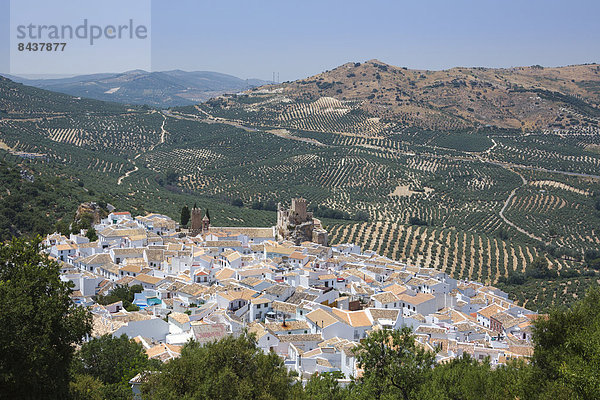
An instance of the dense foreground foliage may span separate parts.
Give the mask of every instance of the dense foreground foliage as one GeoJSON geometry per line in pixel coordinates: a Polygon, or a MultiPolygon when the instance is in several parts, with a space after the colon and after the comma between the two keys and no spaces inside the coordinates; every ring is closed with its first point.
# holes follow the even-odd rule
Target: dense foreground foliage
{"type": "Polygon", "coordinates": [[[22,239],[15,239],[0,246],[0,397],[11,398],[66,398],[69,379],[69,366],[74,354],[74,344],[80,343],[91,330],[91,320],[87,311],[73,303],[70,297],[71,290],[69,284],[59,280],[59,265],[40,253],[39,239],[29,242],[22,239]]]}
{"type": "Polygon", "coordinates": [[[39,240],[16,239],[0,247],[0,392],[0,398],[131,399],[130,379],[140,373],[147,379],[142,388],[145,399],[444,399],[597,399],[600,392],[600,290],[596,287],[572,307],[552,310],[547,317],[536,318],[534,332],[534,355],[528,362],[516,360],[497,368],[465,356],[444,364],[434,364],[435,354],[425,350],[416,342],[410,329],[373,331],[355,351],[361,370],[359,376],[342,386],[339,381],[340,373],[314,374],[303,387],[297,374],[288,372],[280,358],[273,353],[265,354],[257,348],[254,336],[245,334],[202,346],[192,341],[185,345],[181,357],[164,364],[148,359],[141,345],[125,337],[105,336],[86,342],[77,351],[73,345],[80,343],[91,330],[90,318],[85,309],[75,306],[70,299],[70,286],[59,279],[59,266],[40,253],[39,240]]]}
{"type": "Polygon", "coordinates": [[[125,335],[118,337],[113,337],[109,335],[105,335],[99,338],[95,338],[84,344],[76,354],[71,367],[72,379],[70,386],[70,394],[72,399],[124,399],[130,399],[133,395],[128,381],[140,372],[160,368],[160,360],[149,360],[142,345],[130,339],[125,335]]]}
{"type": "Polygon", "coordinates": [[[302,390],[293,386],[293,377],[287,372],[280,357],[273,353],[265,354],[258,348],[252,336],[243,335],[237,338],[230,336],[204,347],[193,341],[185,346],[181,357],[166,364],[161,372],[150,375],[144,389],[144,398],[151,399],[275,399],[289,398],[294,391],[302,390]]]}

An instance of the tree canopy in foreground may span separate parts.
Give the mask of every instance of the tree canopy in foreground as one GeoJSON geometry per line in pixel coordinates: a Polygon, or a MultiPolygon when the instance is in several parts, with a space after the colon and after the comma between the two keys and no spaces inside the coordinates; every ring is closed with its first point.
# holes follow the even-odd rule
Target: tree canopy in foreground
{"type": "Polygon", "coordinates": [[[159,373],[151,374],[143,388],[143,398],[149,400],[158,399],[162,400],[177,399],[213,399],[217,400],[234,399],[291,399],[293,379],[284,366],[281,358],[274,353],[264,354],[257,346],[253,336],[244,334],[236,338],[229,336],[219,341],[202,346],[196,342],[188,342],[182,350],[181,357],[168,362],[159,373]]]}
{"type": "Polygon", "coordinates": [[[40,240],[15,239],[0,246],[0,393],[9,398],[65,398],[68,392],[69,378],[69,368],[74,352],[74,344],[80,343],[91,330],[91,320],[87,310],[74,304],[70,298],[71,290],[69,283],[61,281],[59,275],[59,265],[41,253],[40,240]]]}

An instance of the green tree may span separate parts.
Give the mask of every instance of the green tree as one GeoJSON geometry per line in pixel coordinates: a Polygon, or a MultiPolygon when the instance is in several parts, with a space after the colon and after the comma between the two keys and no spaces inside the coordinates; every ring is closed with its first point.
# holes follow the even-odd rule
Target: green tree
{"type": "Polygon", "coordinates": [[[118,337],[114,337],[110,335],[104,335],[98,338],[95,338],[82,345],[81,348],[75,355],[73,363],[73,373],[80,375],[88,375],[98,379],[105,385],[121,384],[128,388],[128,381],[139,373],[150,368],[155,369],[154,363],[149,360],[144,350],[142,345],[130,339],[125,335],[118,337]]]}
{"type": "Polygon", "coordinates": [[[74,352],[73,344],[78,344],[91,330],[91,317],[87,310],[74,304],[70,297],[72,284],[59,280],[59,265],[41,253],[40,238],[29,240],[15,239],[0,246],[0,393],[9,398],[63,398],[68,394],[69,384],[69,368],[74,352]]]}
{"type": "Polygon", "coordinates": [[[236,198],[231,201],[231,205],[238,207],[243,207],[244,204],[242,199],[240,198],[236,198]]]}
{"type": "Polygon", "coordinates": [[[180,222],[182,226],[187,226],[191,216],[190,211],[187,205],[184,205],[182,208],[181,213],[180,222]]]}
{"type": "Polygon", "coordinates": [[[81,229],[88,229],[92,227],[93,225],[94,220],[94,216],[92,214],[88,213],[83,213],[80,217],[77,226],[73,228],[73,233],[79,233],[80,228],[81,229]]]}
{"type": "Polygon", "coordinates": [[[96,301],[102,305],[106,305],[111,304],[115,302],[122,301],[123,303],[123,307],[127,309],[131,308],[136,293],[140,293],[143,291],[143,287],[139,284],[130,286],[126,285],[121,285],[117,284],[111,291],[108,295],[98,297],[96,301]]]}
{"type": "Polygon", "coordinates": [[[132,400],[132,388],[127,384],[105,384],[98,379],[90,375],[86,375],[76,374],[72,382],[70,382],[70,400],[132,400]]]}
{"type": "Polygon", "coordinates": [[[305,390],[306,398],[313,400],[341,400],[349,398],[349,391],[341,387],[338,382],[338,379],[343,379],[344,375],[339,370],[334,372],[326,373],[316,373],[311,376],[306,385],[305,390]]]}
{"type": "Polygon", "coordinates": [[[179,176],[179,174],[173,169],[168,169],[165,174],[165,181],[167,185],[174,185],[177,183],[179,176]]]}
{"type": "Polygon", "coordinates": [[[70,383],[70,400],[104,400],[103,393],[104,386],[102,382],[98,379],[89,375],[75,375],[74,379],[70,383]]]}
{"type": "Polygon", "coordinates": [[[545,383],[546,395],[556,397],[557,393],[562,393],[569,398],[580,399],[596,399],[600,391],[600,289],[593,287],[582,300],[574,304],[570,309],[562,308],[552,310],[547,318],[540,317],[535,320],[534,327],[534,348],[533,365],[539,381],[545,383]]]}
{"type": "Polygon", "coordinates": [[[218,341],[202,346],[196,342],[188,342],[184,347],[180,357],[165,364],[161,373],[151,374],[148,378],[148,382],[142,386],[143,397],[148,400],[159,399],[163,400],[176,399],[288,399],[294,391],[290,386],[293,381],[278,355],[274,353],[265,354],[256,346],[255,336],[243,334],[237,338],[229,336],[218,341]]]}
{"type": "Polygon", "coordinates": [[[414,335],[409,327],[404,327],[400,330],[391,330],[385,329],[372,332],[361,344],[356,352],[358,364],[364,371],[363,375],[358,381],[360,385],[359,390],[361,397],[367,397],[379,399],[384,398],[410,399],[419,388],[433,368],[435,361],[435,353],[426,350],[416,344],[414,335]]]}
{"type": "Polygon", "coordinates": [[[540,256],[535,259],[529,266],[526,272],[528,276],[535,278],[546,278],[551,276],[552,272],[549,267],[548,261],[546,257],[540,256]]]}
{"type": "Polygon", "coordinates": [[[68,237],[71,232],[71,229],[69,224],[66,220],[62,219],[58,221],[57,221],[55,225],[55,230],[60,233],[68,237]]]}
{"type": "Polygon", "coordinates": [[[97,232],[96,231],[94,227],[91,227],[87,230],[86,235],[86,236],[90,241],[91,242],[98,240],[97,232]]]}
{"type": "Polygon", "coordinates": [[[586,263],[588,267],[592,268],[597,270],[600,269],[600,250],[596,250],[590,249],[585,252],[584,256],[584,260],[586,263]]]}
{"type": "Polygon", "coordinates": [[[494,369],[493,370],[488,360],[480,362],[466,354],[445,364],[437,364],[420,388],[415,398],[426,400],[431,399],[441,400],[464,399],[474,399],[499,400],[525,398],[525,382],[530,368],[523,362],[516,362],[494,369]]]}

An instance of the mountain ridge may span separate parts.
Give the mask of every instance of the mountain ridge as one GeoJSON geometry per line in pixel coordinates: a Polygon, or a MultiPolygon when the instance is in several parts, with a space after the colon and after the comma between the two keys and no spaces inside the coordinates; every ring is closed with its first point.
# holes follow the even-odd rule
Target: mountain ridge
{"type": "Polygon", "coordinates": [[[141,105],[145,104],[156,107],[169,107],[195,104],[225,93],[233,93],[245,90],[254,86],[263,85],[269,82],[256,79],[249,79],[245,80],[232,75],[211,71],[185,71],[177,70],[149,72],[142,70],[133,70],[120,73],[105,73],[75,76],[75,77],[51,79],[31,79],[10,75],[4,75],[13,81],[27,85],[79,97],[85,97],[98,100],[141,105]]]}

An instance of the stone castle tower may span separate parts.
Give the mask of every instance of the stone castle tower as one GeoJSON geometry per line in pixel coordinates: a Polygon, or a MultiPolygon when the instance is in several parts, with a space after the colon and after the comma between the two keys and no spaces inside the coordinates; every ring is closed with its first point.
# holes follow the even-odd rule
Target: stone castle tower
{"type": "Polygon", "coordinates": [[[311,241],[322,245],[327,246],[328,242],[328,233],[323,229],[319,220],[314,218],[312,212],[307,212],[307,201],[302,198],[293,198],[291,202],[291,208],[284,209],[280,202],[278,205],[277,218],[277,225],[276,230],[278,239],[283,240],[291,240],[297,245],[305,241],[311,241]]]}
{"type": "MultiPolygon", "coordinates": [[[[308,221],[307,205],[307,201],[302,198],[292,198],[292,204],[291,209],[295,218],[300,222],[304,222],[308,221]]],[[[312,213],[310,217],[312,219],[312,213]]]]}
{"type": "Polygon", "coordinates": [[[190,233],[195,236],[200,233],[204,233],[208,232],[210,225],[210,220],[208,208],[203,216],[202,210],[194,206],[191,211],[191,224],[190,233]]]}

